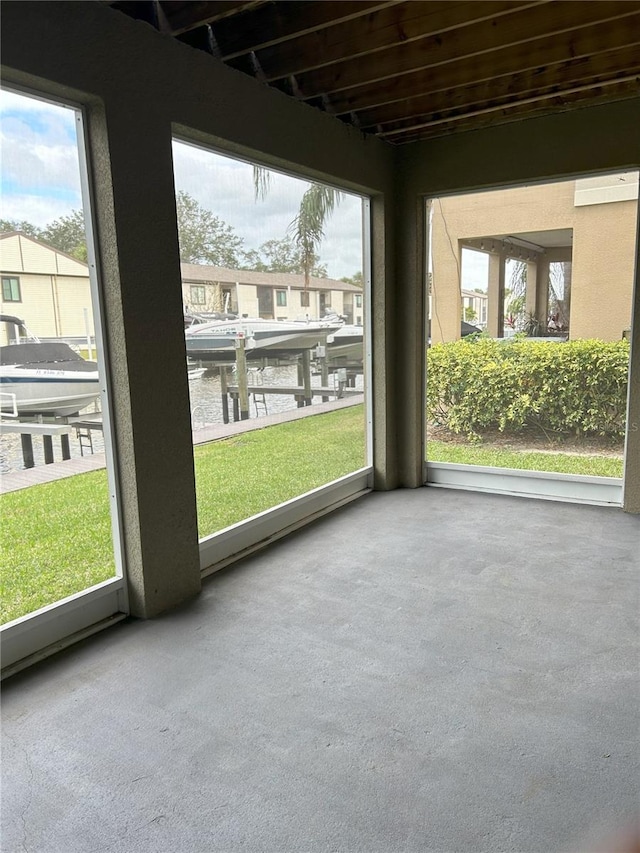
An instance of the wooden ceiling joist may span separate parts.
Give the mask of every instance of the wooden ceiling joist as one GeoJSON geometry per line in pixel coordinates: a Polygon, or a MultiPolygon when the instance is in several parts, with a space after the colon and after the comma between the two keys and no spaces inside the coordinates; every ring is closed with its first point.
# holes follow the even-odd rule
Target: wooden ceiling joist
{"type": "Polygon", "coordinates": [[[577,85],[592,79],[606,79],[623,68],[630,74],[640,69],[640,39],[635,44],[596,55],[587,55],[564,62],[534,67],[515,74],[509,74],[476,83],[466,83],[455,87],[449,86],[415,98],[398,101],[355,113],[359,117],[361,129],[367,131],[389,125],[399,129],[403,122],[414,120],[423,121],[426,115],[440,114],[449,109],[469,108],[502,98],[511,99],[532,96],[537,91],[547,91],[557,87],[577,85]]]}
{"type": "Polygon", "coordinates": [[[377,53],[371,66],[363,64],[360,58],[349,58],[328,67],[296,75],[299,88],[310,98],[322,93],[330,94],[359,86],[388,80],[426,68],[496,51],[506,51],[540,38],[549,39],[567,34],[580,27],[623,19],[634,14],[625,1],[612,0],[606,4],[607,12],[595,3],[578,3],[561,1],[556,4],[545,4],[544,8],[530,7],[524,10],[469,25],[449,32],[446,38],[435,35],[377,53]]]}
{"type": "Polygon", "coordinates": [[[579,58],[601,53],[611,47],[625,47],[637,41],[640,24],[640,11],[631,17],[566,33],[552,41],[545,37],[515,47],[455,61],[422,70],[412,75],[403,75],[378,83],[331,95],[332,110],[337,115],[376,107],[411,97],[418,93],[431,93],[491,80],[523,71],[535,71],[574,57],[579,58]]]}
{"type": "Polygon", "coordinates": [[[115,10],[146,21],[159,30],[212,54],[214,58],[370,134],[397,145],[427,138],[640,94],[640,0],[381,0],[101,0],[115,10]]]}
{"type": "MultiPolygon", "coordinates": [[[[457,27],[498,17],[531,5],[540,5],[548,0],[515,0],[509,3],[502,0],[478,0],[474,2],[454,3],[444,0],[442,2],[401,4],[377,10],[363,17],[357,18],[260,51],[261,64],[270,82],[281,78],[341,62],[347,57],[354,61],[394,46],[404,47],[419,39],[444,33],[457,27]],[[314,64],[309,66],[310,57],[314,64]]],[[[244,57],[240,57],[228,64],[243,70],[244,57]]]]}

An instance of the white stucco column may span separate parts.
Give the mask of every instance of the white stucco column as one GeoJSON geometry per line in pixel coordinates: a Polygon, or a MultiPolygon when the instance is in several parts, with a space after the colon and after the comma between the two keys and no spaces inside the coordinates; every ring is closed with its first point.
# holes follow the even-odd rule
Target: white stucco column
{"type": "Polygon", "coordinates": [[[491,253],[489,257],[488,279],[488,303],[487,332],[493,337],[504,337],[504,308],[505,286],[505,272],[506,258],[502,255],[491,253]]]}

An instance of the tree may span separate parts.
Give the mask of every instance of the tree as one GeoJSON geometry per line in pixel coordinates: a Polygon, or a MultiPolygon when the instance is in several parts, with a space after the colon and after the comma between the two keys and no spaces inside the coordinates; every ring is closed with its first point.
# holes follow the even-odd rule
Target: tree
{"type": "Polygon", "coordinates": [[[83,210],[74,210],[69,214],[51,222],[42,229],[28,221],[6,220],[0,220],[0,232],[16,231],[41,241],[54,248],[71,255],[86,263],[87,253],[83,210]]]}
{"type": "Polygon", "coordinates": [[[359,271],[351,276],[343,276],[340,280],[344,282],[360,288],[363,288],[364,281],[362,272],[359,271]]]}
{"type": "Polygon", "coordinates": [[[324,236],[324,224],[342,198],[342,193],[325,185],[312,183],[303,195],[298,213],[290,225],[289,230],[300,249],[302,254],[303,271],[305,280],[305,290],[308,286],[311,272],[316,255],[315,251],[324,236]]]}
{"type": "Polygon", "coordinates": [[[41,234],[40,239],[51,246],[86,262],[87,258],[86,236],[85,231],[84,215],[82,210],[73,210],[69,215],[61,217],[48,224],[41,234]]]}
{"type": "MultiPolygon", "coordinates": [[[[288,235],[287,236],[280,240],[273,239],[265,242],[256,250],[252,250],[244,253],[243,268],[264,272],[291,273],[304,274],[304,261],[301,249],[288,235]]],[[[327,278],[326,266],[320,265],[318,256],[314,255],[311,275],[321,278],[327,278]]]]}
{"type": "MultiPolygon", "coordinates": [[[[324,235],[324,224],[334,209],[342,200],[343,193],[324,184],[311,183],[303,195],[297,215],[289,225],[288,232],[300,249],[306,290],[317,258],[316,251],[324,235]]],[[[270,173],[262,167],[254,164],[254,187],[256,199],[264,199],[269,192],[270,173]]]]}
{"type": "Polygon", "coordinates": [[[35,239],[40,239],[42,230],[33,224],[27,221],[0,219],[0,233],[16,232],[20,232],[35,239]]]}
{"type": "Polygon", "coordinates": [[[237,235],[231,227],[197,202],[194,198],[184,191],[179,191],[177,195],[177,216],[181,261],[191,263],[201,263],[230,268],[239,268],[243,239],[237,235]]]}

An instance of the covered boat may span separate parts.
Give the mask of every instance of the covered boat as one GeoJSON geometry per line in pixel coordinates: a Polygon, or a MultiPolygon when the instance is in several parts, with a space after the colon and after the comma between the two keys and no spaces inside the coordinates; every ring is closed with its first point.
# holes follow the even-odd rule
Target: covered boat
{"type": "Polygon", "coordinates": [[[96,400],[100,393],[97,363],[84,359],[63,342],[43,342],[29,333],[21,319],[7,315],[0,315],[0,321],[16,328],[15,342],[0,347],[0,404],[2,415],[55,415],[64,416],[78,413],[96,400]]]}

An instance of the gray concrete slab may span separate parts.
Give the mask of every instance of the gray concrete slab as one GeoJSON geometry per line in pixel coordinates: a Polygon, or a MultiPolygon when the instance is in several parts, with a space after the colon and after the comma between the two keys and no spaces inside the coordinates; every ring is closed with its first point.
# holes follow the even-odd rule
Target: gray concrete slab
{"type": "Polygon", "coordinates": [[[609,833],[631,821],[640,796],[638,631],[640,554],[640,519],[612,509],[440,490],[421,489],[372,494],[207,581],[200,599],[155,621],[125,623],[5,683],[3,702],[3,851],[146,853],[224,851],[369,851],[374,852],[583,851],[597,832],[609,833]]]}

